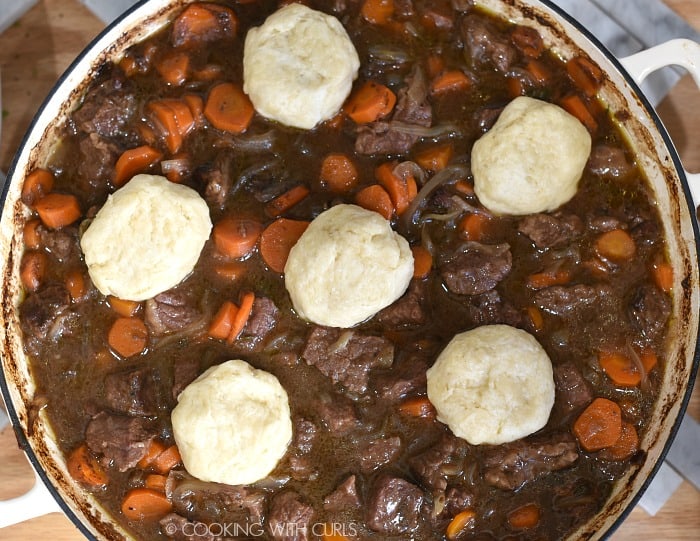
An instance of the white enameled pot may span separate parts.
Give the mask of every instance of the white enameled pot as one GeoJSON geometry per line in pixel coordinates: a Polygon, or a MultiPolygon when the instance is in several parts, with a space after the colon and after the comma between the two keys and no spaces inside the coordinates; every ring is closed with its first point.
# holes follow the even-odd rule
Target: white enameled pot
{"type": "MultiPolygon", "coordinates": [[[[642,464],[618,483],[604,509],[573,534],[570,539],[601,539],[609,535],[632,508],[652,478],[672,440],[686,406],[698,366],[698,319],[700,294],[697,247],[698,231],[695,215],[696,202],[700,202],[700,176],[686,173],[663,125],[637,85],[651,72],[672,63],[686,68],[700,85],[700,44],[678,39],[618,61],[588,32],[546,0],[476,0],[480,4],[514,22],[536,27],[548,45],[566,59],[582,48],[606,75],[600,94],[627,137],[653,189],[669,244],[670,258],[674,267],[673,312],[668,339],[664,380],[648,431],[640,445],[648,452],[642,464]]],[[[128,535],[67,473],[65,462],[55,443],[51,428],[40,411],[37,416],[31,411],[35,389],[23,350],[18,314],[22,293],[19,277],[19,264],[22,253],[22,224],[27,212],[19,197],[26,172],[47,162],[59,126],[79,101],[93,74],[103,62],[118,59],[124,50],[164,26],[187,0],[149,0],[138,4],[99,35],[66,71],[38,112],[13,161],[2,196],[3,205],[0,227],[0,256],[2,276],[2,312],[0,316],[0,352],[2,356],[2,392],[19,441],[36,472],[38,483],[27,495],[0,503],[0,527],[60,508],[86,536],[98,539],[122,539],[128,535]]]]}

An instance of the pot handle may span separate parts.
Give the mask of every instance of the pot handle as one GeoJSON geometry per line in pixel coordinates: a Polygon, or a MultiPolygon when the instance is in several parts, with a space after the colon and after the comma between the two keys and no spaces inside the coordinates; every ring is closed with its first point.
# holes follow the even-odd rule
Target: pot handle
{"type": "Polygon", "coordinates": [[[40,516],[54,512],[60,512],[61,510],[57,502],[47,489],[37,473],[34,470],[35,482],[33,486],[29,491],[22,495],[8,500],[0,501],[0,529],[9,526],[40,516]]]}
{"type": "MultiPolygon", "coordinates": [[[[700,89],[700,44],[688,39],[674,39],[619,60],[638,85],[651,73],[666,66],[676,65],[685,68],[693,78],[700,89]]],[[[700,174],[691,173],[684,169],[687,178],[693,202],[696,209],[700,204],[700,174]]]]}

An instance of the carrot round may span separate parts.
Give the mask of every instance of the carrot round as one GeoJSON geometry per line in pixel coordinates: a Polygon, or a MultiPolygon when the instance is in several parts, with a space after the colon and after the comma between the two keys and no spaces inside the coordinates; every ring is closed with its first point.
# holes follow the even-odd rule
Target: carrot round
{"type": "Polygon", "coordinates": [[[182,459],[177,445],[172,445],[163,451],[152,461],[151,466],[156,472],[163,475],[166,474],[176,466],[181,463],[182,459]]]}
{"type": "Polygon", "coordinates": [[[375,176],[381,186],[383,186],[389,195],[397,215],[400,216],[406,210],[417,193],[417,187],[412,175],[405,179],[393,173],[395,162],[386,162],[375,168],[375,176]]]}
{"type": "Polygon", "coordinates": [[[182,11],[174,21],[171,32],[171,41],[175,47],[190,47],[202,42],[234,37],[237,30],[238,20],[233,10],[225,6],[207,2],[197,2],[191,4],[182,11]]]}
{"type": "Polygon", "coordinates": [[[609,399],[599,397],[595,399],[580,415],[573,424],[573,432],[582,447],[587,451],[597,451],[614,444],[620,438],[622,422],[620,406],[609,399]]]}
{"type": "Polygon", "coordinates": [[[565,110],[575,117],[592,133],[596,132],[598,127],[598,123],[586,104],[580,96],[575,94],[571,94],[561,98],[559,103],[565,110]]]}
{"type": "Polygon", "coordinates": [[[364,0],[361,9],[361,15],[366,21],[372,24],[383,24],[387,23],[394,13],[394,0],[364,0]]]}
{"type": "Polygon", "coordinates": [[[671,292],[673,288],[673,268],[668,262],[658,262],[653,264],[652,269],[652,275],[657,286],[663,291],[667,293],[671,292]]]}
{"type": "Polygon", "coordinates": [[[423,396],[418,397],[409,398],[402,402],[398,407],[399,412],[405,415],[418,418],[434,418],[436,415],[436,410],[428,398],[423,396]]]}
{"type": "Polygon", "coordinates": [[[133,317],[137,312],[141,304],[137,301],[121,299],[111,295],[107,299],[109,306],[119,315],[126,318],[133,317]]]}
{"type": "Polygon", "coordinates": [[[309,188],[303,185],[297,185],[266,204],[265,211],[268,216],[275,218],[279,216],[300,202],[308,196],[310,192],[309,188]]]}
{"type": "Polygon", "coordinates": [[[185,138],[195,127],[195,121],[189,106],[182,100],[166,98],[149,102],[147,108],[155,122],[161,130],[168,150],[171,154],[175,154],[180,150],[185,138]]]}
{"type": "Polygon", "coordinates": [[[291,249],[296,243],[308,226],[310,222],[293,220],[284,218],[279,218],[266,227],[261,235],[259,248],[261,256],[269,268],[275,272],[283,273],[291,249]]]}
{"type": "Polygon", "coordinates": [[[529,503],[513,510],[508,515],[508,521],[510,526],[515,529],[528,529],[536,527],[540,520],[541,511],[539,506],[534,503],[529,503]]]}
{"type": "Polygon", "coordinates": [[[234,342],[242,332],[252,312],[255,296],[253,292],[246,292],[242,297],[239,307],[234,315],[230,331],[227,340],[230,343],[234,342]]]}
{"type": "Polygon", "coordinates": [[[603,79],[602,72],[599,67],[586,58],[579,56],[567,60],[566,69],[569,76],[576,86],[584,92],[587,96],[592,97],[596,95],[599,89],[603,79]]]}
{"type": "Polygon", "coordinates": [[[82,443],[69,454],[67,461],[67,468],[71,477],[83,485],[93,488],[103,487],[108,484],[108,476],[98,461],[96,457],[93,456],[88,448],[86,443],[82,443]]]}
{"type": "Polygon", "coordinates": [[[344,110],[349,117],[358,124],[369,123],[384,117],[390,114],[394,107],[396,102],[396,95],[387,87],[373,81],[368,81],[350,96],[345,105],[344,110]]]}
{"type": "Polygon", "coordinates": [[[622,424],[620,437],[614,444],[601,450],[598,456],[606,460],[621,461],[630,458],[639,448],[639,438],[636,428],[630,423],[623,421],[622,424]]]}
{"type": "Polygon", "coordinates": [[[145,477],[144,482],[144,488],[150,489],[165,493],[167,480],[167,476],[160,474],[150,474],[145,477]]]}
{"type": "Polygon", "coordinates": [[[133,521],[156,520],[169,513],[172,509],[172,504],[162,492],[148,488],[136,488],[129,491],[126,495],[122,503],[121,508],[122,512],[126,518],[133,521]]]}
{"type": "Polygon", "coordinates": [[[536,306],[532,305],[528,306],[526,310],[531,323],[535,331],[539,331],[543,329],[544,325],[544,319],[541,310],[536,306]]]}
{"type": "Polygon", "coordinates": [[[34,218],[26,222],[23,229],[23,242],[26,249],[36,250],[40,248],[42,243],[39,228],[41,225],[41,220],[34,218]]]}
{"type": "Polygon", "coordinates": [[[431,271],[433,263],[433,257],[429,250],[419,244],[418,246],[411,247],[414,261],[414,269],[413,278],[425,278],[431,271]]]}
{"type": "Polygon", "coordinates": [[[162,79],[167,83],[174,86],[179,86],[185,83],[188,77],[189,71],[190,59],[188,55],[183,53],[175,53],[165,57],[155,66],[162,79]]]}
{"type": "Polygon", "coordinates": [[[137,462],[137,467],[143,470],[145,470],[149,468],[160,454],[165,451],[166,447],[161,441],[155,439],[150,442],[148,447],[144,456],[137,462]]]}
{"type": "Polygon", "coordinates": [[[636,246],[634,241],[630,234],[626,231],[621,229],[614,229],[600,235],[597,239],[595,245],[596,250],[599,255],[615,262],[622,262],[631,260],[634,256],[636,252],[636,246]]]}
{"type": "Polygon", "coordinates": [[[416,155],[415,160],[422,168],[428,171],[435,172],[442,170],[447,166],[455,150],[451,144],[445,144],[425,149],[416,155]]]}
{"type": "Polygon", "coordinates": [[[471,87],[472,83],[471,79],[463,72],[459,70],[446,70],[435,78],[433,80],[430,87],[431,94],[435,95],[439,95],[451,92],[463,91],[467,90],[471,87]]]}
{"type": "Polygon", "coordinates": [[[640,384],[642,376],[636,364],[627,356],[621,353],[612,351],[602,351],[598,353],[598,361],[601,368],[612,381],[619,386],[628,387],[634,387],[640,384]]]}
{"type": "Polygon", "coordinates": [[[459,223],[458,228],[462,238],[472,241],[480,241],[485,234],[490,219],[487,215],[479,213],[469,213],[459,223]]]}
{"type": "Polygon", "coordinates": [[[33,208],[36,202],[51,192],[54,185],[54,175],[48,170],[39,168],[34,170],[28,174],[24,181],[22,188],[21,197],[22,202],[31,208],[33,208]]]}
{"type": "Polygon", "coordinates": [[[225,217],[216,224],[213,228],[212,235],[216,248],[221,254],[231,258],[241,258],[250,254],[253,250],[260,236],[262,229],[261,224],[257,221],[249,218],[229,217],[225,217]]]}
{"type": "Polygon", "coordinates": [[[85,275],[81,270],[74,269],[68,272],[65,277],[65,284],[73,302],[79,302],[85,299],[88,291],[85,275]]]}
{"type": "Polygon", "coordinates": [[[119,317],[112,325],[108,333],[108,343],[113,350],[123,357],[130,357],[140,353],[146,348],[148,337],[148,332],[147,328],[142,320],[138,318],[128,317],[119,317]]]}
{"type": "Polygon", "coordinates": [[[115,172],[114,185],[119,186],[124,184],[136,174],[144,172],[162,157],[162,153],[155,149],[147,145],[142,146],[127,150],[120,155],[115,165],[115,172]]]}
{"type": "Polygon", "coordinates": [[[52,192],[36,202],[35,208],[43,224],[52,229],[58,229],[73,223],[80,218],[81,214],[80,206],[78,200],[74,195],[58,193],[52,192]]]}
{"type": "Polygon", "coordinates": [[[347,155],[340,153],[332,153],[325,156],[321,164],[320,179],[324,186],[334,193],[345,193],[354,188],[360,178],[356,167],[354,163],[347,155]]]}
{"type": "Polygon", "coordinates": [[[238,308],[232,301],[225,301],[214,316],[208,330],[208,334],[213,338],[221,340],[225,340],[229,337],[238,308]]]}
{"type": "Polygon", "coordinates": [[[210,90],[204,110],[204,114],[208,121],[217,129],[234,133],[241,133],[246,130],[254,115],[254,109],[250,100],[239,87],[232,83],[220,83],[210,90]]]}
{"type": "Polygon", "coordinates": [[[466,509],[456,514],[447,526],[445,536],[451,541],[455,540],[469,527],[473,526],[475,518],[475,512],[471,509],[466,509]]]}
{"type": "Polygon", "coordinates": [[[29,291],[36,291],[44,280],[48,267],[48,263],[46,253],[32,250],[24,253],[20,265],[20,277],[23,287],[29,291]]]}
{"type": "Polygon", "coordinates": [[[554,271],[546,271],[529,275],[526,282],[527,287],[531,289],[537,290],[556,285],[566,285],[571,279],[571,273],[565,269],[558,269],[554,271]]]}
{"type": "Polygon", "coordinates": [[[357,193],[355,197],[355,202],[360,206],[368,210],[374,211],[382,215],[385,219],[390,220],[394,210],[390,195],[382,186],[376,184],[364,188],[357,193]]]}

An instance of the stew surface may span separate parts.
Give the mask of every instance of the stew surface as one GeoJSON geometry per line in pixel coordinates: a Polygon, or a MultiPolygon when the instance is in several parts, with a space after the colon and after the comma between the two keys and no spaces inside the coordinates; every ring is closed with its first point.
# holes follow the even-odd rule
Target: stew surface
{"type": "Polygon", "coordinates": [[[602,509],[615,481],[644,455],[639,446],[663,371],[665,329],[671,310],[671,276],[662,229],[649,189],[627,146],[595,94],[603,76],[585,55],[564,62],[546,49],[536,31],[507,23],[464,2],[425,0],[305,2],[340,19],[359,53],[360,69],[354,92],[368,82],[388,88],[398,99],[380,118],[353,120],[348,109],[309,130],[291,129],[255,114],[243,130],[221,128],[219,114],[207,106],[222,82],[243,88],[242,57],[245,35],[279,7],[276,0],[198,5],[204,15],[185,12],[170,26],[127,51],[119,64],[105,64],[63,129],[63,136],[46,167],[28,175],[22,200],[34,211],[26,225],[22,280],[28,294],[20,307],[24,342],[38,386],[38,406],[46,409],[72,474],[137,538],[210,539],[559,539],[602,509]],[[552,360],[557,399],[546,427],[529,437],[501,445],[469,445],[440,422],[426,395],[426,371],[455,334],[496,322],[520,328],[534,335],[552,360]],[[284,285],[284,255],[309,221],[337,203],[352,203],[383,213],[414,248],[416,272],[405,295],[373,317],[350,330],[316,326],[296,316],[284,285]],[[196,190],[207,202],[214,228],[193,271],[179,285],[143,302],[134,302],[103,295],[90,282],[79,237],[108,197],[136,173],[160,174],[196,190]],[[186,473],[177,454],[170,416],[179,393],[203,371],[231,359],[241,359],[276,376],[288,394],[294,433],[286,454],[269,477],[248,487],[203,482],[186,473]],[[582,121],[591,134],[593,147],[575,197],[556,211],[524,216],[494,215],[481,206],[473,190],[469,153],[474,142],[492,126],[505,105],[521,94],[558,104],[582,121]],[[239,333],[221,325],[227,302],[238,310],[254,299],[239,333]]]}

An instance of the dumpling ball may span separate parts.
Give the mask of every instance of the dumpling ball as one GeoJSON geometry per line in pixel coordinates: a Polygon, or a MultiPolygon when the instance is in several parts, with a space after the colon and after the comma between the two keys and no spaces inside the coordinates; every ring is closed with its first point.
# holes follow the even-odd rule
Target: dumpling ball
{"type": "Polygon", "coordinates": [[[342,25],[335,17],[312,9],[298,3],[292,3],[280,9],[268,17],[262,26],[250,29],[245,39],[243,63],[244,79],[244,90],[249,96],[257,112],[266,117],[292,127],[310,129],[320,122],[333,117],[340,109],[351,90],[353,82],[357,76],[360,63],[356,49],[342,25]]]}
{"type": "Polygon", "coordinates": [[[456,335],[439,355],[435,363],[427,372],[427,390],[429,399],[436,409],[438,420],[446,424],[455,435],[474,445],[485,444],[501,444],[519,439],[535,432],[545,426],[554,403],[555,393],[552,364],[546,352],[535,338],[525,331],[506,325],[486,325],[456,335]]]}
{"type": "Polygon", "coordinates": [[[315,218],[291,250],[284,270],[286,287],[296,311],[300,317],[320,325],[344,328],[354,326],[364,321],[395,301],[406,291],[413,274],[413,257],[408,242],[391,228],[390,223],[379,214],[354,205],[340,204],[325,211],[315,218]]]}
{"type": "Polygon", "coordinates": [[[570,200],[574,195],[591,151],[591,136],[581,122],[559,106],[529,97],[517,97],[507,105],[491,129],[473,144],[471,166],[474,179],[474,190],[481,203],[488,209],[497,214],[523,215],[554,210],[570,200]]]}

